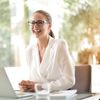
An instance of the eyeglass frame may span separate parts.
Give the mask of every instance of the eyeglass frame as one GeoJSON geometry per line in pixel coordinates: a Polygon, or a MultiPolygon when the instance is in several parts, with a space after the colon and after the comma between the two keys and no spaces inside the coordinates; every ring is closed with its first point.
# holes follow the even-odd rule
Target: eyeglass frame
{"type": "Polygon", "coordinates": [[[46,20],[31,20],[33,21],[29,21],[27,22],[33,26],[36,24],[36,25],[40,26],[46,24],[48,24],[48,21],[46,20]]]}

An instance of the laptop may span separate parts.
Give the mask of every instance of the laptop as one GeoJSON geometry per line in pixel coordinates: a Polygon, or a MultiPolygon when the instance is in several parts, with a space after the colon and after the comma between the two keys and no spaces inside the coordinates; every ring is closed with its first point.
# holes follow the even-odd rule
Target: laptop
{"type": "Polygon", "coordinates": [[[26,92],[16,91],[12,88],[14,87],[12,86],[10,81],[8,77],[4,67],[0,67],[0,97],[6,97],[17,98],[26,97],[30,97],[31,95],[31,97],[35,94],[31,92],[26,92]]]}

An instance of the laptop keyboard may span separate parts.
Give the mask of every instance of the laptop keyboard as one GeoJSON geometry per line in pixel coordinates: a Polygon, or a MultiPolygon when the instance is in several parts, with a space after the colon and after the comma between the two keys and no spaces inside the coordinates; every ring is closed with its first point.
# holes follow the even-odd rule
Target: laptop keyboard
{"type": "Polygon", "coordinates": [[[34,96],[35,93],[29,92],[16,91],[14,92],[16,93],[18,97],[25,96],[34,96]]]}

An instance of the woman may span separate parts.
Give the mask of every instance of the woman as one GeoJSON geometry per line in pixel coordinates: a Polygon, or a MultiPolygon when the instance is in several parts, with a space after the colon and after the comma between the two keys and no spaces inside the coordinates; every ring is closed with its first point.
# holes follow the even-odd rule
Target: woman
{"type": "Polygon", "coordinates": [[[35,91],[35,88],[36,84],[40,84],[40,88],[43,89],[47,89],[49,83],[50,89],[50,91],[53,91],[67,89],[71,88],[74,84],[75,82],[74,67],[72,64],[69,53],[67,45],[65,42],[65,41],[58,39],[54,39],[54,35],[51,29],[52,24],[52,20],[50,15],[46,12],[42,10],[37,10],[39,11],[34,12],[32,16],[32,21],[29,21],[29,22],[32,26],[32,30],[33,34],[37,39],[37,43],[27,48],[27,61],[28,65],[30,68],[30,80],[22,80],[19,84],[21,90],[26,91],[35,91]]]}

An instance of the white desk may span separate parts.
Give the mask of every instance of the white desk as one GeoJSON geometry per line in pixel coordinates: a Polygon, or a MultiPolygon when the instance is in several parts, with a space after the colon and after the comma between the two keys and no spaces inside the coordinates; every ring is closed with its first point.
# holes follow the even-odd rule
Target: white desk
{"type": "Polygon", "coordinates": [[[0,98],[0,100],[78,100],[76,98],[76,94],[75,96],[71,97],[73,96],[69,97],[55,97],[45,98],[41,98],[31,97],[25,98],[27,97],[23,98],[16,99],[12,98],[0,98]]]}
{"type": "Polygon", "coordinates": [[[84,94],[76,94],[70,97],[51,97],[49,99],[44,99],[44,98],[41,99],[41,98],[40,99],[36,99],[36,97],[33,96],[33,97],[28,97],[28,98],[20,98],[20,99],[14,99],[14,98],[0,98],[0,100],[92,100],[91,98],[93,98],[93,100],[98,100],[97,98],[100,98],[100,95],[99,96],[91,97],[90,96],[93,96],[91,94],[87,94],[87,93],[86,94],[85,93],[84,94]],[[96,98],[96,99],[94,99],[94,98],[96,98]],[[83,98],[86,98],[86,99],[83,98]],[[88,98],[88,99],[87,98],[88,98]],[[90,99],[89,98],[90,98],[90,99]]]}
{"type": "Polygon", "coordinates": [[[20,99],[12,98],[8,98],[0,97],[0,100],[35,100],[35,98],[33,97],[29,97],[25,98],[27,97],[23,98],[18,98],[20,99]]]}
{"type": "Polygon", "coordinates": [[[100,100],[100,94],[96,94],[96,95],[83,99],[81,100],[100,100]]]}

